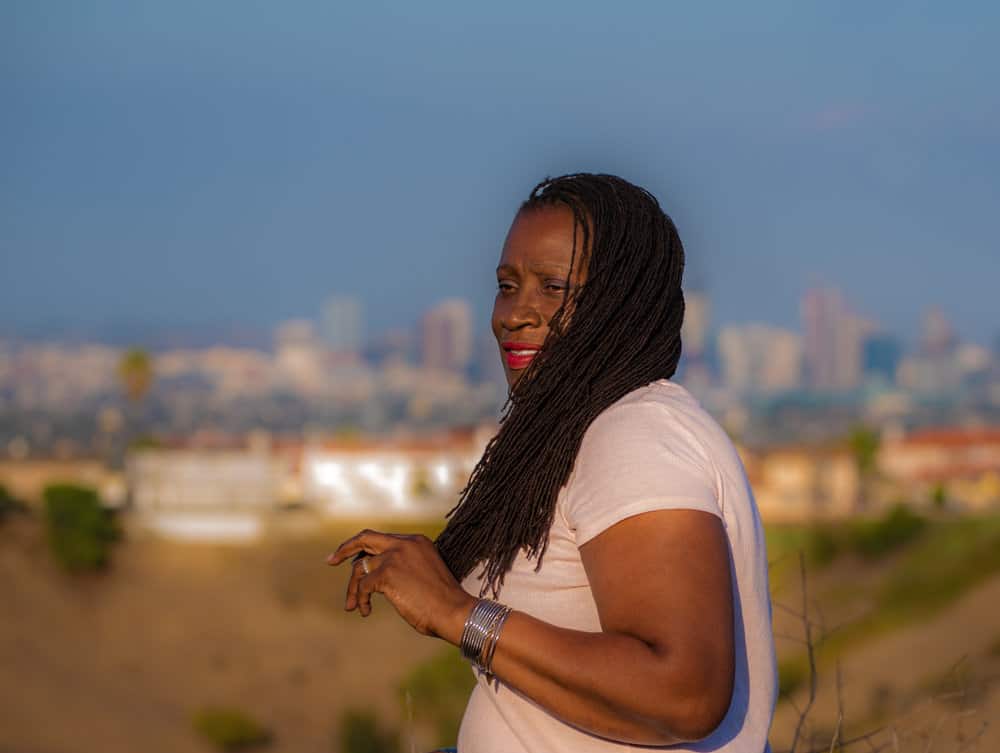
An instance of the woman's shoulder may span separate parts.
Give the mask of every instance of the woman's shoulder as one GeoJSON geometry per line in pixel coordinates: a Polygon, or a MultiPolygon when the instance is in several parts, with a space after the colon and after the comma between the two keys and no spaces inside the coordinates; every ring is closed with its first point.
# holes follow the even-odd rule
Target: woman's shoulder
{"type": "Polygon", "coordinates": [[[726,466],[737,463],[738,454],[730,437],[718,422],[684,386],[666,379],[662,379],[632,390],[599,414],[585,433],[581,450],[618,446],[643,447],[668,447],[671,453],[689,459],[711,474],[720,465],[726,466]]]}
{"type": "Polygon", "coordinates": [[[660,437],[671,435],[692,438],[700,435],[724,433],[715,421],[688,390],[681,385],[666,379],[661,379],[630,391],[609,406],[596,417],[588,430],[588,434],[623,431],[632,435],[648,432],[660,437]]]}
{"type": "Polygon", "coordinates": [[[663,380],[646,385],[630,392],[601,412],[584,434],[564,496],[564,518],[576,534],[578,544],[585,542],[601,531],[626,517],[653,510],[685,508],[701,510],[721,517],[719,478],[710,436],[703,436],[711,425],[703,423],[700,404],[681,386],[663,380]]]}
{"type": "Polygon", "coordinates": [[[701,409],[700,402],[682,385],[667,379],[660,379],[630,391],[610,406],[609,410],[625,408],[631,406],[658,406],[669,409],[682,410],[701,409]]]}

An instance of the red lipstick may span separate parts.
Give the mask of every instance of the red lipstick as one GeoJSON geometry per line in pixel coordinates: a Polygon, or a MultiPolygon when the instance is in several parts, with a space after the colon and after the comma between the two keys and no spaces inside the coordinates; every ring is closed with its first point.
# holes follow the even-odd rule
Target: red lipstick
{"type": "Polygon", "coordinates": [[[517,370],[527,367],[531,360],[541,348],[538,344],[513,341],[504,341],[501,346],[504,351],[507,364],[510,369],[517,370]]]}

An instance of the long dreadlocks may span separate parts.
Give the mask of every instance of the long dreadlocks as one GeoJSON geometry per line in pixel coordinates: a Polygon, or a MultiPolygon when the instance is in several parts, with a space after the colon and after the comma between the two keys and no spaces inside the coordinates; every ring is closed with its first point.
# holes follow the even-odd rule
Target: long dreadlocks
{"type": "Polygon", "coordinates": [[[684,301],[681,285],[685,254],[675,226],[649,192],[613,175],[572,174],[541,181],[518,211],[558,206],[569,207],[574,217],[573,264],[586,264],[586,283],[565,294],[563,303],[551,319],[546,341],[508,394],[497,435],[490,440],[436,544],[444,561],[459,581],[482,563],[483,592],[499,593],[504,577],[521,549],[541,567],[559,491],[568,479],[586,429],[599,414],[630,391],[674,374],[680,355],[684,301]],[[572,311],[572,322],[563,325],[568,311],[572,311]]]}

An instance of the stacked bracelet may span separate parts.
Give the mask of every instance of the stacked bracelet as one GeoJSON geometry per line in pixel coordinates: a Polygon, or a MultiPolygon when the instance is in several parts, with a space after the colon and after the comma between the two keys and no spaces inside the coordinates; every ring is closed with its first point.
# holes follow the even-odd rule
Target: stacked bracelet
{"type": "Polygon", "coordinates": [[[471,662],[490,679],[492,678],[492,663],[501,630],[512,609],[506,605],[487,599],[479,599],[466,620],[460,642],[462,656],[471,662]]]}

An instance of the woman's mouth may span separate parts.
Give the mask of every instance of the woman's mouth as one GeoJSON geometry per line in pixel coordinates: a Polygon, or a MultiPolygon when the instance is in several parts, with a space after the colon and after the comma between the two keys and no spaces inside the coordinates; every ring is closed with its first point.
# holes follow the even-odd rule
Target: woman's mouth
{"type": "Polygon", "coordinates": [[[528,366],[532,358],[536,355],[540,348],[540,346],[527,343],[515,342],[506,342],[502,344],[505,355],[506,362],[509,368],[515,370],[522,369],[528,366]]]}

